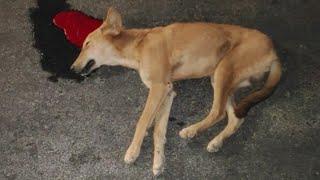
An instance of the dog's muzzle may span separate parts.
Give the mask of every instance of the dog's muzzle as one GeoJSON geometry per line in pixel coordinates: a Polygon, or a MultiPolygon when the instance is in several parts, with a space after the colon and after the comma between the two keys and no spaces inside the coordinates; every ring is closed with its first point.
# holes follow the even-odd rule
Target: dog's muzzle
{"type": "Polygon", "coordinates": [[[95,64],[95,62],[92,58],[91,61],[90,59],[81,71],[81,69],[77,69],[73,67],[71,68],[71,72],[72,71],[83,76],[87,75],[91,72],[92,68],[95,64]]]}

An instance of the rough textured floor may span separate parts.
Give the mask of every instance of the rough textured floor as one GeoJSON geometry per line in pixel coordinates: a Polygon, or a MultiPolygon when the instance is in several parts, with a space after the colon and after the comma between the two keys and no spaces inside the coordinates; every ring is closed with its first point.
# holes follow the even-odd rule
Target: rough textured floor
{"type": "MultiPolygon", "coordinates": [[[[284,64],[284,74],[281,84],[272,96],[252,109],[239,131],[225,143],[220,152],[211,154],[206,151],[206,144],[224,127],[225,122],[220,123],[195,139],[188,141],[179,138],[178,133],[180,129],[199,120],[205,116],[211,105],[212,94],[208,79],[184,81],[174,84],[178,95],[174,103],[168,130],[166,149],[166,168],[164,174],[158,179],[320,179],[320,94],[320,2],[316,0],[259,0],[201,1],[185,0],[120,1],[94,0],[86,1],[68,0],[71,8],[83,11],[97,18],[103,18],[107,7],[113,5],[122,12],[126,27],[149,27],[177,21],[202,21],[237,24],[258,29],[266,33],[274,39],[284,64]]],[[[147,91],[136,72],[120,68],[103,68],[80,83],[72,79],[59,78],[57,83],[49,80],[50,73],[43,70],[40,61],[47,56],[44,52],[34,47],[35,39],[33,31],[33,24],[30,17],[30,8],[37,8],[37,2],[33,0],[0,0],[0,179],[152,179],[152,140],[150,136],[145,139],[140,156],[134,165],[125,165],[123,160],[124,154],[132,138],[136,121],[140,114],[146,99],[147,91]]],[[[51,42],[44,42],[44,47],[51,42]]],[[[54,54],[63,53],[58,50],[54,54]]]]}

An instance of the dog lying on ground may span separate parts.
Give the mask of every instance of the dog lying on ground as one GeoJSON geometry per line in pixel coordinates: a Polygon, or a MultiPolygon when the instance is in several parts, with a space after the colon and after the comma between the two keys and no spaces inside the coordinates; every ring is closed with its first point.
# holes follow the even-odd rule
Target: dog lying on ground
{"type": "Polygon", "coordinates": [[[211,84],[214,89],[214,96],[212,109],[206,118],[180,131],[179,135],[183,138],[191,138],[209,128],[227,116],[229,121],[224,130],[211,140],[206,148],[210,152],[215,152],[220,149],[225,139],[234,134],[243,122],[250,107],[269,96],[280,80],[281,72],[281,65],[273,47],[271,40],[265,35],[259,31],[232,25],[205,23],[176,23],[166,26],[147,29],[125,29],[122,24],[121,14],[113,8],[109,8],[106,18],[101,26],[87,36],[79,56],[71,67],[72,70],[83,75],[89,74],[93,70],[103,65],[115,66],[119,65],[134,69],[138,71],[143,82],[150,91],[142,114],[136,126],[136,130],[131,144],[126,153],[124,159],[126,163],[133,163],[139,155],[141,145],[148,129],[154,124],[154,148],[153,171],[154,175],[160,174],[164,168],[164,148],[167,125],[172,102],[176,94],[173,90],[173,82],[178,80],[205,77],[211,77],[211,84]],[[262,88],[242,99],[237,105],[234,101],[234,94],[237,89],[250,85],[251,80],[260,79],[267,71],[269,74],[266,81],[262,88]]]}

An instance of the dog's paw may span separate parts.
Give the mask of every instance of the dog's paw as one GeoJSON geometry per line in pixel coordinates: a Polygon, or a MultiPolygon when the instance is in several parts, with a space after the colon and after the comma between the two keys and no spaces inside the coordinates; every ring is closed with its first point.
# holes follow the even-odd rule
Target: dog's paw
{"type": "Polygon", "coordinates": [[[164,155],[154,155],[153,169],[153,173],[155,177],[161,174],[164,170],[164,162],[165,160],[164,155]]]}
{"type": "Polygon", "coordinates": [[[164,170],[164,166],[162,166],[158,168],[153,168],[153,173],[154,177],[156,177],[162,174],[164,170]]]}
{"type": "Polygon", "coordinates": [[[130,164],[134,162],[136,162],[134,161],[138,158],[140,151],[141,150],[132,146],[130,146],[127,151],[125,155],[124,161],[126,162],[124,163],[130,164]]]}
{"type": "Polygon", "coordinates": [[[191,126],[186,128],[185,128],[180,131],[179,134],[180,137],[185,139],[192,138],[196,135],[197,132],[196,129],[191,126]]]}
{"type": "Polygon", "coordinates": [[[156,177],[163,173],[164,169],[164,165],[163,164],[159,166],[154,167],[156,166],[153,167],[153,173],[154,177],[156,177]]]}
{"type": "Polygon", "coordinates": [[[210,141],[207,147],[207,151],[210,152],[218,152],[222,146],[223,144],[223,142],[221,141],[219,141],[215,139],[211,140],[213,141],[210,141]]]}

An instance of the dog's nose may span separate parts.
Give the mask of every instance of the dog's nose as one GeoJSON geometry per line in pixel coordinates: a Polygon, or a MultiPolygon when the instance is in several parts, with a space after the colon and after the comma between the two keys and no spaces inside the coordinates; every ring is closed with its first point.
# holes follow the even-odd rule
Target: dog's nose
{"type": "Polygon", "coordinates": [[[76,73],[74,66],[71,66],[70,69],[71,72],[76,73]]]}
{"type": "Polygon", "coordinates": [[[70,72],[77,74],[79,74],[81,70],[81,68],[80,70],[77,66],[73,66],[73,64],[70,68],[70,72]]]}

